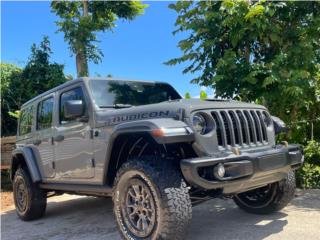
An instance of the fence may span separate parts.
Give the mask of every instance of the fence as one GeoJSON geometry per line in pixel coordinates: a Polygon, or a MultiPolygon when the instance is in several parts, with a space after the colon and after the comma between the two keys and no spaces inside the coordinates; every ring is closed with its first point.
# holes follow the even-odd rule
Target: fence
{"type": "Polygon", "coordinates": [[[16,138],[15,136],[11,136],[9,137],[5,137],[1,138],[1,170],[6,169],[7,169],[10,167],[11,157],[12,150],[14,149],[15,145],[16,138]]]}

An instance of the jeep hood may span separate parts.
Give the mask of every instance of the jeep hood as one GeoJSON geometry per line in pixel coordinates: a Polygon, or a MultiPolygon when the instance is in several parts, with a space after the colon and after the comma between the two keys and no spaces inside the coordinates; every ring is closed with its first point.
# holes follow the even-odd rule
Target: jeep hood
{"type": "Polygon", "coordinates": [[[134,106],[129,108],[115,109],[110,108],[108,109],[101,109],[96,112],[96,119],[98,123],[102,123],[105,125],[115,125],[121,123],[134,121],[151,119],[158,118],[177,118],[180,112],[184,110],[185,117],[189,117],[192,112],[210,109],[261,109],[265,110],[266,108],[264,106],[253,104],[229,100],[211,100],[189,99],[180,99],[178,100],[168,101],[159,103],[139,106],[134,106]]]}
{"type": "MultiPolygon", "coordinates": [[[[177,103],[187,111],[192,112],[197,110],[212,109],[236,109],[234,108],[245,109],[249,108],[252,109],[266,109],[265,107],[260,105],[242,102],[231,100],[227,100],[209,99],[205,100],[195,99],[181,99],[176,101],[177,103]]],[[[173,101],[174,102],[169,102],[171,103],[175,102],[173,101]]]]}

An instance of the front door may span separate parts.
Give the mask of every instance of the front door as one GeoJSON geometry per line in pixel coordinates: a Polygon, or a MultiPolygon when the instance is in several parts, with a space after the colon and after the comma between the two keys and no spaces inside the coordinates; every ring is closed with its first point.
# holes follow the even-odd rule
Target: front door
{"type": "Polygon", "coordinates": [[[54,137],[55,153],[56,177],[60,179],[68,180],[72,181],[76,179],[86,179],[94,177],[93,142],[90,132],[90,126],[88,122],[89,116],[88,114],[87,99],[83,85],[72,86],[59,92],[58,109],[59,115],[54,137]],[[82,100],[85,106],[83,118],[69,119],[64,116],[64,103],[69,100],[82,100]]]}

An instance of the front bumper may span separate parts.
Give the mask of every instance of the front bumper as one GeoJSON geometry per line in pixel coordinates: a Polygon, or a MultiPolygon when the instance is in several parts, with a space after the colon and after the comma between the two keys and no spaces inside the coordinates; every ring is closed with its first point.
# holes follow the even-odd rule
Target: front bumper
{"type": "Polygon", "coordinates": [[[295,169],[302,165],[304,158],[302,148],[298,145],[289,145],[286,147],[281,145],[264,151],[245,153],[238,155],[233,154],[226,157],[213,158],[209,157],[204,158],[186,159],[182,160],[180,164],[183,175],[186,180],[191,186],[207,190],[212,189],[223,189],[223,193],[227,194],[244,192],[270,183],[279,181],[285,178],[287,174],[291,169],[295,169]],[[209,177],[203,176],[203,171],[211,171],[218,163],[222,163],[225,167],[226,173],[225,177],[218,179],[213,176],[209,177]]]}

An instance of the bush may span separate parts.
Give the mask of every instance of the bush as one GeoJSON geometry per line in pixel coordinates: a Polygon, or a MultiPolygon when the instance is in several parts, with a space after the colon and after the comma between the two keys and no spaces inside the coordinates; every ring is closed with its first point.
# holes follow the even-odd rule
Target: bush
{"type": "Polygon", "coordinates": [[[318,166],[320,166],[320,142],[314,141],[310,141],[304,149],[305,158],[307,163],[314,164],[318,166]]]}
{"type": "Polygon", "coordinates": [[[300,168],[297,172],[297,183],[299,187],[306,188],[320,188],[320,142],[315,141],[311,141],[305,146],[304,150],[305,158],[305,162],[302,168],[300,168]]]}
{"type": "Polygon", "coordinates": [[[297,185],[300,187],[308,189],[313,188],[320,188],[320,166],[318,166],[314,164],[305,163],[302,168],[300,168],[297,172],[297,185]]]}

